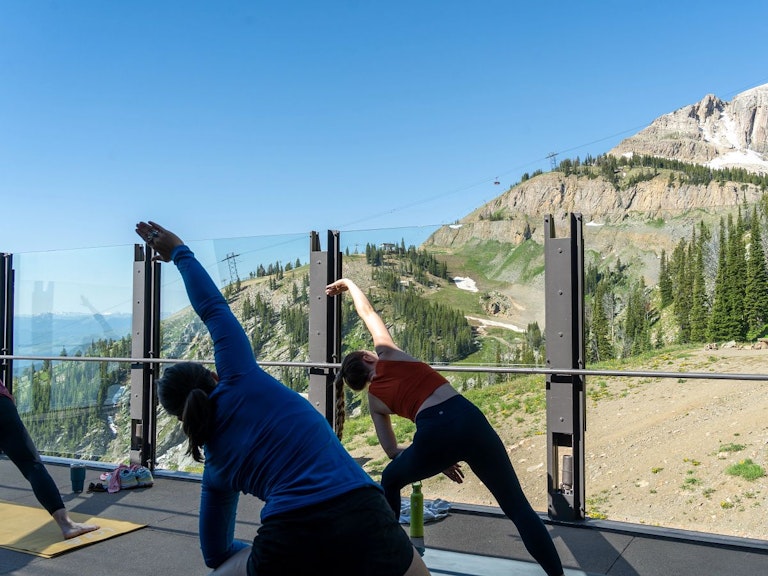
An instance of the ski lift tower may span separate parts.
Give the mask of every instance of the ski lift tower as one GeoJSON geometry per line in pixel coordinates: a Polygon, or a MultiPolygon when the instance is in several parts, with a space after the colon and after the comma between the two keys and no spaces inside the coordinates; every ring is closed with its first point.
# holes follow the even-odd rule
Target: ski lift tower
{"type": "Polygon", "coordinates": [[[551,152],[545,157],[549,159],[550,159],[551,169],[554,170],[557,168],[557,153],[555,152],[551,152]]]}
{"type": "Polygon", "coordinates": [[[230,284],[234,284],[235,282],[240,280],[239,275],[237,269],[236,258],[240,256],[239,254],[230,253],[224,258],[228,263],[230,278],[230,284]]]}

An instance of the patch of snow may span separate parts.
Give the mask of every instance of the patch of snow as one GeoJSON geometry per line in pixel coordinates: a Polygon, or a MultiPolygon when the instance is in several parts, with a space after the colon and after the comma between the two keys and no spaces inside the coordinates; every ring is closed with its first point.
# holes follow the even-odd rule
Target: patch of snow
{"type": "Polygon", "coordinates": [[[736,123],[733,118],[725,109],[721,114],[721,119],[719,123],[709,124],[705,122],[699,124],[703,139],[720,147],[735,149],[740,149],[739,138],[736,123]],[[716,129],[725,128],[724,133],[716,129]]]}
{"type": "Polygon", "coordinates": [[[466,316],[467,320],[474,321],[478,323],[482,326],[487,326],[498,327],[508,329],[520,333],[524,333],[525,330],[513,324],[509,323],[504,323],[496,321],[478,317],[470,316],[466,316]]]}
{"type": "Polygon", "coordinates": [[[479,291],[476,285],[475,281],[468,277],[455,277],[452,279],[458,288],[472,292],[477,292],[479,291]]]}
{"type": "Polygon", "coordinates": [[[598,227],[604,225],[604,223],[594,222],[595,221],[591,221],[586,223],[586,226],[598,227]]]}
{"type": "Polygon", "coordinates": [[[733,116],[724,110],[719,123],[712,125],[704,123],[700,125],[703,139],[708,142],[713,143],[721,149],[725,148],[730,150],[720,155],[704,165],[714,169],[720,169],[730,167],[742,168],[754,172],[768,173],[768,159],[763,155],[744,147],[743,139],[740,135],[737,124],[733,116]]]}
{"type": "Polygon", "coordinates": [[[747,170],[768,173],[768,161],[760,154],[752,150],[745,150],[735,150],[719,156],[710,161],[706,165],[714,169],[719,169],[727,167],[741,167],[747,170]]]}
{"type": "Polygon", "coordinates": [[[458,229],[462,227],[464,225],[460,224],[452,224],[447,226],[450,228],[453,229],[458,229]]]}

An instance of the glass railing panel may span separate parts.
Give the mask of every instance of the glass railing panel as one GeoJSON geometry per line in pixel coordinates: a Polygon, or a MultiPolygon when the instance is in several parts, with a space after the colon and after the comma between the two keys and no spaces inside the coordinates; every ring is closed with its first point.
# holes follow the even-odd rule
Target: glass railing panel
{"type": "MultiPolygon", "coordinates": [[[[400,250],[405,251],[410,247],[419,248],[441,227],[434,225],[423,226],[359,230],[352,230],[340,231],[340,243],[342,252],[344,256],[364,255],[373,249],[391,253],[400,250]]],[[[321,235],[323,249],[327,248],[325,236],[321,235]]]]}
{"type": "MultiPolygon", "coordinates": [[[[450,243],[461,226],[424,227],[407,236],[398,229],[342,233],[341,242],[345,249],[342,274],[356,281],[388,325],[396,343],[412,355],[439,368],[452,385],[480,408],[499,434],[529,500],[538,511],[547,510],[545,376],[500,371],[511,368],[523,371],[543,364],[543,339],[536,320],[544,317],[542,288],[532,289],[519,280],[526,267],[535,268],[543,253],[531,247],[497,243],[481,248],[450,243]],[[507,262],[515,264],[518,274],[500,273],[507,262]],[[469,370],[476,367],[478,371],[454,371],[451,366],[469,370]],[[529,324],[535,325],[527,334],[529,324]]],[[[367,410],[366,395],[346,392],[348,416],[342,441],[350,452],[376,480],[389,461],[380,447],[367,410]]],[[[461,485],[440,474],[424,482],[425,498],[480,505],[497,505],[493,497],[465,464],[466,479],[461,485]]],[[[372,349],[371,339],[355,313],[351,298],[342,298],[342,318],[343,355],[355,349],[372,349]]],[[[391,417],[399,442],[409,444],[416,429],[412,422],[395,416],[391,417]]]]}
{"type": "Polygon", "coordinates": [[[17,356],[49,357],[44,360],[14,359],[13,388],[20,414],[41,454],[112,462],[128,454],[129,438],[126,422],[128,411],[129,364],[125,362],[99,362],[77,360],[86,357],[104,357],[125,358],[130,356],[132,297],[132,246],[14,254],[15,283],[14,352],[17,356]]]}
{"type": "MultiPolygon", "coordinates": [[[[767,540],[768,533],[762,512],[768,491],[768,480],[766,476],[765,411],[768,404],[768,384],[764,381],[693,378],[590,376],[587,383],[586,487],[586,509],[589,517],[647,525],[767,540]]],[[[639,362],[628,362],[616,369],[711,374],[758,374],[765,369],[764,351],[749,347],[713,350],[698,347],[673,349],[639,362]]]]}
{"type": "Polygon", "coordinates": [[[40,453],[49,456],[115,463],[127,461],[130,443],[129,394],[130,362],[106,362],[46,361],[30,362],[14,379],[14,393],[21,417],[40,453]]]}

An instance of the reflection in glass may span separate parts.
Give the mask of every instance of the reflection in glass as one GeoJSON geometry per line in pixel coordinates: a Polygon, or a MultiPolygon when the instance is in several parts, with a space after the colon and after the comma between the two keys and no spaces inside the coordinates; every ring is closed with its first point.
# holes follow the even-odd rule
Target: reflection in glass
{"type": "Polygon", "coordinates": [[[19,411],[39,450],[46,455],[93,459],[122,459],[128,453],[126,432],[119,427],[127,412],[129,365],[125,363],[84,362],[66,361],[65,358],[96,357],[130,358],[132,284],[131,267],[132,247],[122,247],[22,254],[14,256],[15,286],[14,353],[20,356],[61,357],[61,361],[15,360],[13,388],[19,411]]]}

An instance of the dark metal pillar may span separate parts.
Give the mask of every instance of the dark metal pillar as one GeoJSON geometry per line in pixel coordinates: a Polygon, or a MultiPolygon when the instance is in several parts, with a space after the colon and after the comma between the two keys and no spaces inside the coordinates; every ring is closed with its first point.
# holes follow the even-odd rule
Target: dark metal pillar
{"type": "Polygon", "coordinates": [[[160,265],[151,261],[151,251],[147,246],[137,244],[134,251],[133,284],[132,348],[131,357],[137,360],[131,364],[131,385],[130,408],[131,425],[130,456],[130,464],[140,464],[153,469],[155,464],[156,416],[157,405],[155,383],[159,373],[159,364],[139,360],[147,358],[159,358],[160,352],[160,265]]]}
{"type": "MultiPolygon", "coordinates": [[[[341,299],[337,297],[329,298],[325,292],[325,286],[341,278],[342,258],[340,247],[340,235],[338,231],[328,231],[328,250],[322,252],[318,234],[312,230],[310,234],[310,261],[309,358],[310,362],[323,364],[341,362],[341,299]]],[[[309,373],[309,400],[326,418],[334,430],[338,430],[335,413],[334,371],[326,368],[310,368],[309,373]]]]}
{"type": "MultiPolygon", "coordinates": [[[[545,217],[545,235],[546,357],[547,369],[585,369],[584,304],[584,281],[582,221],[582,214],[570,214],[571,238],[556,239],[553,215],[545,217]]],[[[547,374],[546,391],[547,413],[548,513],[554,519],[572,521],[585,519],[585,485],[584,433],[586,429],[586,414],[585,377],[581,375],[559,374],[547,374]]]]}
{"type": "MultiPolygon", "coordinates": [[[[12,253],[0,253],[0,355],[13,355],[13,331],[14,309],[14,271],[12,265],[12,253]]],[[[1,359],[0,364],[0,378],[11,393],[13,388],[13,359],[1,359]]]]}

